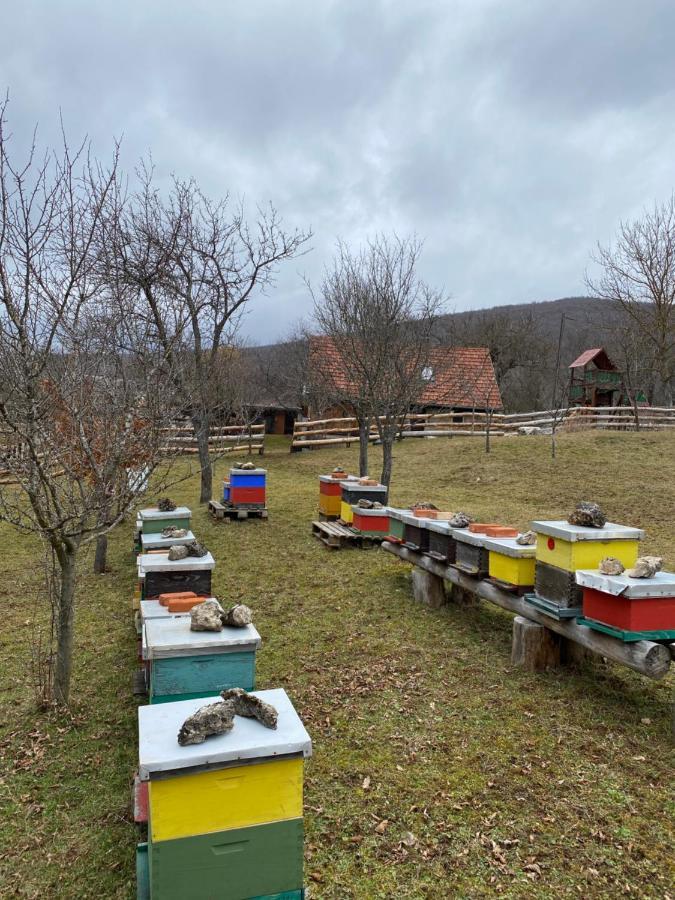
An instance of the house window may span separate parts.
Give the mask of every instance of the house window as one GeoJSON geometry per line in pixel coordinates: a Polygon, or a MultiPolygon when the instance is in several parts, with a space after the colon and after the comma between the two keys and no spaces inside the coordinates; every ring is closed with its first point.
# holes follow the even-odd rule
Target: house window
{"type": "Polygon", "coordinates": [[[429,366],[422,367],[421,375],[423,380],[429,382],[433,380],[434,375],[433,368],[429,366]]]}

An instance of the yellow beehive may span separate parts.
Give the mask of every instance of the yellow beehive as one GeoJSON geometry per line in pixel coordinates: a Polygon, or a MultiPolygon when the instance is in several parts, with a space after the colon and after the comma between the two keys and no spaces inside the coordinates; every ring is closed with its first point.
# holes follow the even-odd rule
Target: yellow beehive
{"type": "Polygon", "coordinates": [[[150,831],[152,841],[160,841],[302,817],[303,813],[303,758],[298,758],[252,764],[195,773],[149,782],[149,800],[151,812],[150,831]]]}
{"type": "Polygon", "coordinates": [[[329,476],[319,476],[320,485],[319,502],[319,509],[320,513],[328,517],[339,517],[341,510],[341,492],[340,481],[329,476]]]}
{"type": "Polygon", "coordinates": [[[602,528],[592,528],[572,525],[564,521],[532,522],[532,529],[537,533],[536,554],[537,561],[571,572],[581,569],[596,568],[604,557],[611,556],[620,560],[625,567],[631,567],[636,561],[639,551],[639,542],[644,536],[644,532],[639,529],[608,523],[602,528]]]}
{"type": "Polygon", "coordinates": [[[534,584],[535,558],[515,558],[491,551],[489,555],[489,575],[500,581],[518,586],[530,586],[534,584]]]}

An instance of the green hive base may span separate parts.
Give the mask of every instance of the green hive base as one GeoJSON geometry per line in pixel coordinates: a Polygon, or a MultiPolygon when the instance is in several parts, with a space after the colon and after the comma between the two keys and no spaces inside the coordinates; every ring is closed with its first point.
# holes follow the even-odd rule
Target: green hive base
{"type": "Polygon", "coordinates": [[[656,641],[671,641],[675,640],[675,630],[630,631],[624,630],[580,616],[577,619],[577,623],[606,634],[616,638],[624,642],[635,642],[643,640],[656,641]]]}

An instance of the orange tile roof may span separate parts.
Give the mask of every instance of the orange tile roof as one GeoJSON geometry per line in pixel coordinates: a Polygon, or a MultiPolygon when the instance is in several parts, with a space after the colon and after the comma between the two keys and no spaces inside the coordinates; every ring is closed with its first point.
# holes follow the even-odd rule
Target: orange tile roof
{"type": "MultiPolygon", "coordinates": [[[[488,348],[440,347],[429,351],[427,365],[433,370],[433,377],[424,390],[416,405],[424,406],[503,409],[502,400],[488,348]]],[[[339,350],[332,339],[326,336],[317,336],[310,339],[310,369],[320,372],[322,377],[332,382],[338,391],[349,392],[349,383],[339,350]]]]}

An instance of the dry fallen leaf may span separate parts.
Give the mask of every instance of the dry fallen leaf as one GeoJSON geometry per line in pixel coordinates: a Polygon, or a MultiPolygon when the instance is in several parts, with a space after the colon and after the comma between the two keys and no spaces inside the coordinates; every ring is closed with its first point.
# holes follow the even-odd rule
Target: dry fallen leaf
{"type": "Polygon", "coordinates": [[[371,782],[371,780],[370,776],[366,776],[363,780],[362,785],[363,790],[368,790],[370,786],[371,782]]]}
{"type": "Polygon", "coordinates": [[[653,722],[652,721],[649,717],[644,717],[642,718],[641,719],[641,724],[645,725],[649,725],[653,722]]]}
{"type": "Polygon", "coordinates": [[[389,821],[383,818],[375,828],[375,832],[379,834],[383,834],[386,830],[389,824],[389,821]]]}
{"type": "Polygon", "coordinates": [[[406,832],[403,838],[403,843],[409,847],[413,847],[417,842],[416,837],[410,832],[406,832]]]}

